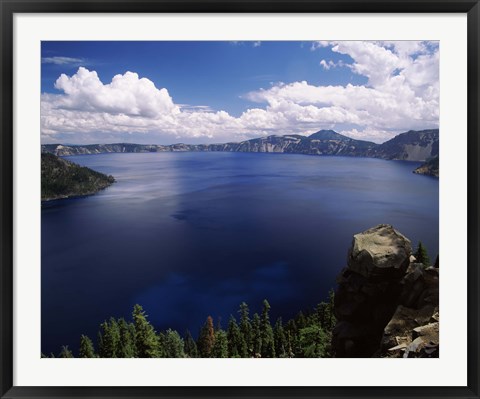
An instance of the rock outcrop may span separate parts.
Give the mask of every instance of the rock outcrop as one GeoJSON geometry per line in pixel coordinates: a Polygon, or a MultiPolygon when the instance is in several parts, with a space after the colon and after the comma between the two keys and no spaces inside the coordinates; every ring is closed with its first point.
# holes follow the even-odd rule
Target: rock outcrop
{"type": "Polygon", "coordinates": [[[422,174],[435,177],[439,177],[439,159],[438,155],[434,157],[429,159],[413,171],[413,173],[420,174],[422,174]]]}
{"type": "Polygon", "coordinates": [[[410,131],[400,134],[388,141],[375,148],[374,154],[371,156],[385,159],[415,161],[425,161],[432,157],[438,156],[439,152],[439,129],[429,129],[431,130],[414,131],[410,131]]]}
{"type": "Polygon", "coordinates": [[[411,263],[405,276],[401,281],[402,289],[399,299],[399,304],[393,316],[384,329],[379,349],[375,356],[388,357],[432,357],[439,356],[439,267],[426,267],[421,263],[411,263]]]}
{"type": "Polygon", "coordinates": [[[348,265],[337,278],[338,286],[335,296],[335,315],[338,321],[333,332],[332,345],[336,357],[370,357],[374,356],[389,357],[438,356],[438,346],[439,313],[438,304],[438,266],[425,268],[423,264],[415,263],[410,240],[389,225],[379,225],[354,236],[348,259],[348,265]]]}

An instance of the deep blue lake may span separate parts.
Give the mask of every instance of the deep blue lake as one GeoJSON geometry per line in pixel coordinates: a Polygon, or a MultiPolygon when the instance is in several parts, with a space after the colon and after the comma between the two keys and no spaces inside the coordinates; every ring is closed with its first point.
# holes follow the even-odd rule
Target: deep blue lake
{"type": "Polygon", "coordinates": [[[118,182],[94,196],[50,202],[42,207],[42,352],[58,354],[63,344],[77,352],[81,333],[89,335],[95,343],[99,324],[111,316],[129,318],[134,304],[141,303],[157,330],[172,328],[183,334],[188,327],[195,337],[207,316],[222,319],[225,328],[230,314],[237,315],[238,305],[245,300],[253,311],[261,311],[261,302],[265,297],[270,301],[272,322],[280,315],[285,321],[301,310],[308,310],[326,298],[329,289],[335,286],[335,277],[346,264],[347,253],[354,234],[381,223],[391,224],[410,239],[415,248],[419,239],[426,245],[432,262],[438,253],[439,198],[438,179],[411,173],[418,163],[361,158],[310,156],[286,154],[236,153],[186,153],[104,154],[67,157],[71,161],[114,176],[118,182]]]}

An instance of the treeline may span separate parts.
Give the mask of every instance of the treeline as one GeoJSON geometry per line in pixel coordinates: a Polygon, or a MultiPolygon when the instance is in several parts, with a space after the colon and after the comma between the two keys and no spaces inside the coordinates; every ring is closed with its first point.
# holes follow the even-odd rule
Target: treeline
{"type": "MultiPolygon", "coordinates": [[[[332,330],[335,324],[335,318],[333,312],[334,294],[332,289],[327,302],[322,302],[311,311],[305,313],[301,312],[284,324],[280,317],[272,324],[270,320],[270,303],[264,299],[261,314],[255,313],[251,317],[248,305],[244,302],[239,306],[238,319],[231,315],[225,330],[219,321],[215,327],[212,317],[208,316],[195,341],[188,329],[182,337],[177,331],[170,329],[157,333],[140,305],[134,305],[131,321],[111,318],[100,325],[96,348],[89,336],[81,335],[78,357],[85,358],[253,358],[331,357],[330,343],[332,330]]],[[[57,357],[64,358],[74,358],[74,353],[65,345],[57,357]]],[[[48,357],[56,357],[52,354],[48,357]]]]}

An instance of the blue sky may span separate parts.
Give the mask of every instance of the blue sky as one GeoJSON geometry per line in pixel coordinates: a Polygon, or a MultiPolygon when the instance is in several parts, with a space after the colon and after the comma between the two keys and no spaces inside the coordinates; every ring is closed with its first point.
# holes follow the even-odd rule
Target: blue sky
{"type": "Polygon", "coordinates": [[[82,42],[42,42],[42,143],[91,143],[126,142],[169,144],[178,142],[201,143],[235,141],[272,134],[309,134],[326,127],[353,137],[381,142],[405,130],[438,127],[438,44],[433,42],[280,42],[82,42]]]}

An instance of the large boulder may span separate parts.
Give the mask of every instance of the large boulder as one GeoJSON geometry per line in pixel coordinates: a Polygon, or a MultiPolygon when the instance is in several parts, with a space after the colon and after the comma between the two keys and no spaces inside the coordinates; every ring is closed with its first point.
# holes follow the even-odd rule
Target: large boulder
{"type": "Polygon", "coordinates": [[[410,257],[412,252],[411,243],[407,238],[392,227],[391,225],[382,224],[358,234],[354,235],[352,246],[349,252],[348,261],[348,266],[350,270],[359,274],[369,279],[374,279],[385,280],[390,278],[397,279],[404,275],[409,264],[410,257]]]}

